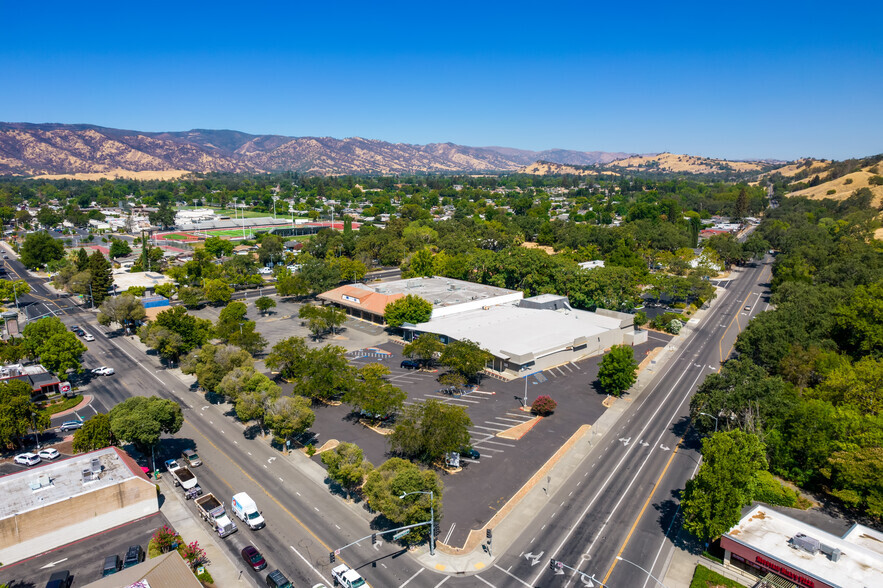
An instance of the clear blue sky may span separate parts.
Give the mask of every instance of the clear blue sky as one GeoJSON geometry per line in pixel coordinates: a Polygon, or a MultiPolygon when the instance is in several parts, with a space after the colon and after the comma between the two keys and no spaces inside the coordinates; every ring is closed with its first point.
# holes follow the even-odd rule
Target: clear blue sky
{"type": "Polygon", "coordinates": [[[212,2],[196,7],[179,2],[4,2],[0,10],[4,24],[0,38],[0,121],[82,123],[147,131],[225,129],[296,136],[362,137],[409,143],[450,142],[476,146],[497,145],[539,150],[551,148],[637,152],[667,151],[730,158],[856,157],[883,152],[883,3],[675,2],[359,2],[212,2]]]}

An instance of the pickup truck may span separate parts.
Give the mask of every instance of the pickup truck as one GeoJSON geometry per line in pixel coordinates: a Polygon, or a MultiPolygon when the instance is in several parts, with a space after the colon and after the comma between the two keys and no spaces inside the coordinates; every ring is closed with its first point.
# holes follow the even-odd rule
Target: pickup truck
{"type": "Polygon", "coordinates": [[[193,489],[198,486],[197,479],[195,475],[191,472],[189,468],[182,466],[175,460],[167,460],[165,465],[174,482],[175,486],[179,486],[186,492],[193,489]]]}
{"type": "Polygon", "coordinates": [[[223,502],[219,501],[211,492],[201,497],[195,499],[195,503],[200,514],[217,532],[220,537],[225,537],[237,531],[237,527],[227,514],[223,502]]]}
{"type": "Polygon", "coordinates": [[[345,588],[371,588],[360,575],[354,570],[345,565],[345,563],[333,568],[331,572],[335,587],[339,585],[345,588]]]}

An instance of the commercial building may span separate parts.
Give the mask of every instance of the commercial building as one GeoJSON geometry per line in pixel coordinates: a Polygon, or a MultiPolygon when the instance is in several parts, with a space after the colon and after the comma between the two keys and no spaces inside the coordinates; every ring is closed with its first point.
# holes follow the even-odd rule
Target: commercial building
{"type": "Polygon", "coordinates": [[[13,380],[19,380],[31,386],[31,395],[32,399],[37,399],[63,392],[62,387],[62,383],[59,378],[50,372],[43,366],[39,364],[35,365],[9,364],[11,365],[0,366],[0,382],[5,382],[13,380]]]}
{"type": "Polygon", "coordinates": [[[744,569],[763,577],[769,575],[773,582],[782,577],[793,585],[810,588],[866,588],[883,585],[883,533],[857,524],[841,537],[826,532],[778,512],[764,505],[756,505],[742,518],[739,523],[721,538],[721,545],[725,551],[724,563],[744,569]]]}
{"type": "Polygon", "coordinates": [[[4,496],[0,504],[0,561],[9,564],[95,534],[102,531],[158,512],[159,506],[156,485],[151,482],[132,458],[119,449],[112,447],[52,462],[45,462],[38,466],[0,478],[0,495],[4,496]]]}
{"type": "Polygon", "coordinates": [[[109,576],[88,584],[83,588],[199,588],[203,586],[177,551],[172,551],[153,558],[149,559],[137,565],[122,570],[109,576]]]}

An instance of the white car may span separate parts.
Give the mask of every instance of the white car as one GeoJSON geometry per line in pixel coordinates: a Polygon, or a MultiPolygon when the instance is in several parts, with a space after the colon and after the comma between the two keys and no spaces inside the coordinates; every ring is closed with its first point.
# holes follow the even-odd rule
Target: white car
{"type": "Polygon", "coordinates": [[[267,275],[272,274],[272,269],[268,267],[261,267],[258,271],[259,274],[263,275],[267,275]]]}
{"type": "Polygon", "coordinates": [[[91,370],[91,373],[95,375],[113,375],[115,372],[114,368],[109,367],[105,366],[101,366],[101,367],[91,370]]]}
{"type": "Polygon", "coordinates": [[[33,453],[28,452],[15,456],[14,461],[17,464],[28,466],[32,466],[37,464],[41,462],[41,458],[37,455],[33,453]]]}
{"type": "Polygon", "coordinates": [[[56,449],[52,448],[41,449],[37,454],[39,458],[46,460],[52,460],[58,458],[60,454],[56,449]]]}
{"type": "Polygon", "coordinates": [[[95,340],[94,336],[88,333],[85,333],[83,337],[84,340],[88,342],[91,342],[95,340]]]}

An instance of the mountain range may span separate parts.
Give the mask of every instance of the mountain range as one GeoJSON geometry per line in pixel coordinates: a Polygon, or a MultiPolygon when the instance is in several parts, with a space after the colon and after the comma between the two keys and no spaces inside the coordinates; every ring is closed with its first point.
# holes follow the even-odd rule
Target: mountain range
{"type": "Polygon", "coordinates": [[[0,176],[26,176],[88,174],[124,175],[128,172],[251,172],[295,171],[310,174],[351,174],[469,173],[491,171],[514,171],[537,160],[580,166],[604,164],[632,155],[627,153],[591,152],[564,150],[533,151],[502,147],[474,147],[445,143],[420,145],[388,142],[355,137],[340,139],[325,137],[291,137],[279,135],[254,135],[236,131],[196,129],[182,132],[143,132],[88,125],[13,123],[0,123],[0,176]]]}

